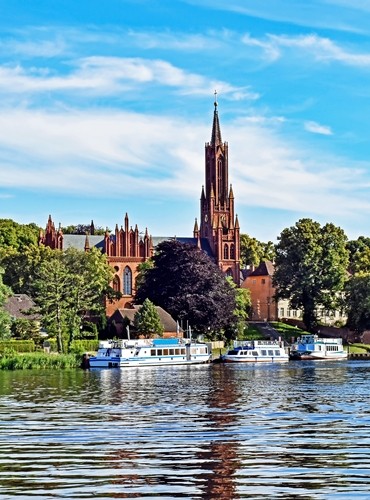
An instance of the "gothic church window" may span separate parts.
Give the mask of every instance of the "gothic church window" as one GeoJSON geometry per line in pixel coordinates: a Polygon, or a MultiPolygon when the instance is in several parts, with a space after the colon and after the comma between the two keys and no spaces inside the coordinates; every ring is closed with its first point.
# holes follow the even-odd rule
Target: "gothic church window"
{"type": "Polygon", "coordinates": [[[113,283],[113,290],[116,292],[120,292],[120,280],[118,276],[116,276],[118,275],[114,276],[113,283]]]}
{"type": "Polygon", "coordinates": [[[224,259],[227,260],[229,259],[229,249],[227,244],[225,244],[224,247],[224,259]]]}
{"type": "Polygon", "coordinates": [[[127,265],[124,271],[124,283],[123,294],[126,295],[132,295],[132,274],[131,270],[127,265]]]}
{"type": "Polygon", "coordinates": [[[232,244],[230,246],[230,259],[235,259],[235,246],[236,245],[232,244]]]}

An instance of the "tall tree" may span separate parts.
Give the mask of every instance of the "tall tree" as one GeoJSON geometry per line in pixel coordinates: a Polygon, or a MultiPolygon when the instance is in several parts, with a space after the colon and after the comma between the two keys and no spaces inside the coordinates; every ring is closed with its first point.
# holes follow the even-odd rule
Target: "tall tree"
{"type": "Polygon", "coordinates": [[[303,309],[303,320],[308,330],[314,329],[317,323],[316,309],[321,306],[329,310],[335,310],[340,299],[340,294],[347,278],[348,252],[346,245],[347,239],[342,229],[329,223],[321,227],[319,223],[308,219],[301,219],[292,227],[282,230],[276,250],[275,271],[273,278],[277,299],[289,299],[292,309],[303,309]]]}
{"type": "Polygon", "coordinates": [[[237,318],[236,328],[239,338],[242,335],[247,325],[247,321],[249,316],[251,312],[251,308],[252,304],[251,299],[250,290],[245,288],[241,288],[236,285],[231,277],[228,277],[227,280],[232,288],[235,290],[236,296],[235,295],[236,302],[236,306],[234,312],[235,317],[237,318]]]}
{"type": "Polygon", "coordinates": [[[364,272],[365,273],[370,272],[370,238],[361,236],[356,240],[351,240],[347,242],[347,248],[349,252],[349,271],[353,274],[360,272],[364,272]]]}
{"type": "Polygon", "coordinates": [[[154,268],[146,270],[136,294],[137,303],[143,303],[147,297],[156,305],[160,306],[166,310],[177,320],[189,323],[191,327],[195,332],[221,337],[226,328],[236,324],[235,309],[235,292],[217,266],[205,253],[194,246],[182,243],[176,240],[167,240],[160,243],[156,248],[156,252],[153,258],[154,268]]]}
{"type": "Polygon", "coordinates": [[[370,273],[364,273],[360,272],[352,277],[347,283],[345,301],[348,318],[347,324],[352,329],[358,333],[361,333],[370,328],[370,273]]]}
{"type": "Polygon", "coordinates": [[[57,335],[58,345],[58,350],[64,350],[64,343],[70,344],[79,333],[84,319],[91,314],[101,314],[104,310],[104,296],[113,275],[113,270],[107,263],[106,256],[94,248],[89,252],[79,251],[75,249],[69,249],[64,252],[54,250],[48,257],[52,257],[42,261],[38,269],[34,284],[36,295],[36,300],[41,310],[45,326],[57,335]]]}
{"type": "Polygon", "coordinates": [[[3,270],[4,269],[0,268],[0,339],[3,340],[10,338],[11,334],[11,318],[8,312],[4,309],[4,305],[7,299],[11,294],[10,288],[3,284],[3,280],[2,278],[3,274],[3,270]]]}
{"type": "Polygon", "coordinates": [[[25,249],[31,245],[36,245],[37,243],[40,229],[35,223],[25,224],[20,224],[10,219],[0,219],[0,258],[4,256],[11,251],[17,251],[25,249]]]}
{"type": "Polygon", "coordinates": [[[270,240],[266,243],[260,242],[255,237],[251,237],[247,234],[241,234],[240,237],[241,261],[242,267],[257,266],[262,262],[260,261],[269,260],[273,261],[275,257],[275,248],[274,244],[270,240]]]}
{"type": "Polygon", "coordinates": [[[137,331],[147,337],[154,335],[152,334],[163,335],[163,326],[159,315],[157,310],[155,306],[149,299],[145,299],[142,305],[139,310],[135,313],[134,320],[134,324],[137,331]]]}

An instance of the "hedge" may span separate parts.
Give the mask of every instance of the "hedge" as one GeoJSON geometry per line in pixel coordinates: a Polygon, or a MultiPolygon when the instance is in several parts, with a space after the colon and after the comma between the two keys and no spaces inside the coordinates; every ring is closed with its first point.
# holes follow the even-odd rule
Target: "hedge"
{"type": "Polygon", "coordinates": [[[5,352],[6,351],[12,351],[20,353],[28,353],[35,352],[35,344],[33,340],[9,340],[3,341],[5,340],[1,341],[0,342],[0,354],[5,352]]]}

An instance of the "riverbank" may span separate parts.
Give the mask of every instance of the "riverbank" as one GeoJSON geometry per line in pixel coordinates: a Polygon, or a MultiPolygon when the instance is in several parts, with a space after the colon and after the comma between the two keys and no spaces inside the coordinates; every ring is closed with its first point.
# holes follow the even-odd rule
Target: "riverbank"
{"type": "Polygon", "coordinates": [[[80,354],[60,354],[54,353],[50,354],[41,352],[36,352],[34,353],[17,353],[7,354],[0,356],[0,370],[7,370],[50,369],[60,369],[79,368],[81,365],[81,360],[82,358],[80,354]]]}

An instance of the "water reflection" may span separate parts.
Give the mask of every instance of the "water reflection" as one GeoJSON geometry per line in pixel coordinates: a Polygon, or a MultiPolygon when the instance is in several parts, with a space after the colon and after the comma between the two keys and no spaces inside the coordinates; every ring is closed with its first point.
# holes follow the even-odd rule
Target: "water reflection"
{"type": "Polygon", "coordinates": [[[153,367],[122,370],[9,372],[0,372],[0,497],[5,499],[40,498],[171,498],[204,499],[273,498],[318,499],[351,496],[368,498],[370,463],[370,422],[369,395],[370,362],[311,362],[289,362],[283,366],[253,366],[211,365],[188,367],[153,367]]]}

